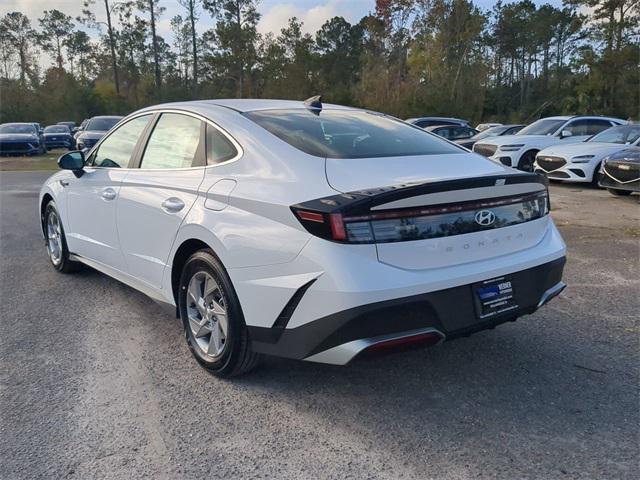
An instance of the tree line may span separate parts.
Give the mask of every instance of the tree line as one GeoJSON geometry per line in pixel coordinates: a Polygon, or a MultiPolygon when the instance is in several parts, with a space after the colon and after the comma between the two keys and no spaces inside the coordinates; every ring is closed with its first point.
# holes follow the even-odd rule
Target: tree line
{"type": "Polygon", "coordinates": [[[482,10],[469,0],[372,0],[372,11],[354,24],[339,16],[327,20],[315,34],[304,33],[303,24],[294,16],[279,33],[259,34],[258,0],[177,0],[182,12],[170,19],[171,33],[166,39],[158,33],[158,23],[165,13],[162,0],[81,0],[76,17],[57,10],[44,10],[41,17],[34,20],[19,12],[9,12],[0,19],[0,122],[78,120],[98,114],[124,114],[150,104],[188,99],[242,97],[303,99],[321,93],[326,101],[374,109],[402,117],[421,115],[457,116],[472,120],[529,121],[548,114],[605,114],[638,119],[640,112],[640,0],[566,0],[560,8],[547,4],[538,6],[529,0],[496,3],[491,10],[482,10]],[[43,54],[50,56],[52,66],[45,69],[40,64],[43,54]],[[199,35],[198,22],[209,22],[210,28],[199,35]]]}

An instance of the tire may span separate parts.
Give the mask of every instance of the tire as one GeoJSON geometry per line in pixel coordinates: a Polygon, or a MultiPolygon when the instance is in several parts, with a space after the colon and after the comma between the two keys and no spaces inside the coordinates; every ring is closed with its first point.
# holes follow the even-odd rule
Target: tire
{"type": "Polygon", "coordinates": [[[632,194],[632,191],[626,190],[621,190],[608,188],[608,192],[616,196],[628,196],[632,194]]]}
{"type": "Polygon", "coordinates": [[[183,323],[186,341],[193,356],[200,365],[218,377],[230,377],[249,372],[259,363],[261,356],[251,350],[249,335],[238,298],[226,270],[211,250],[200,250],[192,255],[185,264],[181,273],[179,284],[178,301],[180,317],[183,323]]]}
{"type": "Polygon", "coordinates": [[[43,220],[43,229],[46,239],[47,252],[51,263],[56,270],[62,273],[72,273],[78,271],[82,265],[69,259],[69,254],[63,225],[58,212],[54,201],[52,200],[46,205],[43,220]]]}
{"type": "Polygon", "coordinates": [[[537,152],[536,150],[531,150],[524,153],[518,162],[517,169],[527,172],[533,172],[533,166],[537,152]]]}
{"type": "Polygon", "coordinates": [[[601,164],[598,164],[595,170],[594,170],[591,183],[593,187],[598,188],[603,188],[599,186],[599,181],[603,178],[603,174],[600,172],[601,164]]]}

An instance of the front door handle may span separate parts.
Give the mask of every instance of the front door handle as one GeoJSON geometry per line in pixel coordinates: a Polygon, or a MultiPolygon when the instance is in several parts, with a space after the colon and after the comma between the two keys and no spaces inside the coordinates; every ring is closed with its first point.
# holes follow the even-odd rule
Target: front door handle
{"type": "Polygon", "coordinates": [[[109,201],[115,199],[117,194],[115,190],[111,188],[105,188],[101,193],[101,197],[105,200],[109,201]]]}
{"type": "Polygon", "coordinates": [[[171,197],[163,201],[161,205],[164,210],[170,213],[174,213],[178,212],[183,209],[185,205],[183,201],[176,197],[171,197]]]}

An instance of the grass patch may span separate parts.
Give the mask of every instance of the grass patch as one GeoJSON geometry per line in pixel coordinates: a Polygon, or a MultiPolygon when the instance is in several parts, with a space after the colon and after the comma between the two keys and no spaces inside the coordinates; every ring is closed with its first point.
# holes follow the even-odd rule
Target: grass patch
{"type": "Polygon", "coordinates": [[[21,157],[0,157],[0,171],[36,171],[40,170],[51,171],[58,169],[57,160],[66,150],[56,150],[56,151],[37,156],[21,157]]]}

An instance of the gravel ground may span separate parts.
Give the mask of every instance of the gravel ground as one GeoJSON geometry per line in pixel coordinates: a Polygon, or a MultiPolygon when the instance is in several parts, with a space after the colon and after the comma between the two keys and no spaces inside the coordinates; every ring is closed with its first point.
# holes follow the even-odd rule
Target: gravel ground
{"type": "Polygon", "coordinates": [[[143,295],[91,269],[75,275],[59,275],[49,265],[37,225],[37,190],[48,173],[1,173],[0,184],[0,478],[284,478],[555,479],[640,478],[639,462],[639,239],[640,213],[637,196],[616,199],[603,190],[552,185],[554,215],[569,246],[565,279],[569,286],[559,298],[537,313],[493,330],[433,348],[356,361],[346,368],[272,359],[252,374],[230,381],[217,380],[195,365],[182,338],[180,323],[143,295]]]}

